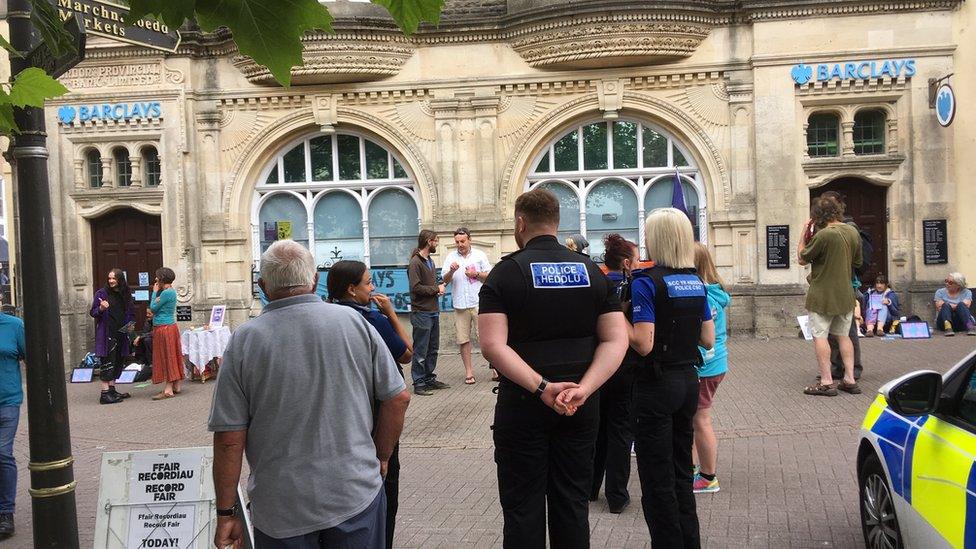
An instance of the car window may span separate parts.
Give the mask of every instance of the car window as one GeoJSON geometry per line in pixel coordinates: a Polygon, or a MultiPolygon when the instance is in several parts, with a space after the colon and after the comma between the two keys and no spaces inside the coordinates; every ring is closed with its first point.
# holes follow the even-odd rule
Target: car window
{"type": "Polygon", "coordinates": [[[962,390],[962,394],[958,408],[959,417],[971,425],[976,426],[976,369],[971,369],[968,375],[968,380],[962,390]]]}

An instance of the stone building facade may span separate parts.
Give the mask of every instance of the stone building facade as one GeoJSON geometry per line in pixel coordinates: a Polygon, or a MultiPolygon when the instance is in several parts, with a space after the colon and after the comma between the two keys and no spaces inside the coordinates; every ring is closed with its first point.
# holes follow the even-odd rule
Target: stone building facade
{"type": "Polygon", "coordinates": [[[795,246],[813,195],[838,188],[877,243],[873,272],[888,274],[911,311],[926,317],[929,295],[951,265],[925,263],[922,220],[947,220],[950,263],[955,260],[960,216],[952,157],[955,127],[941,128],[929,106],[928,79],[963,70],[956,61],[962,0],[809,1],[723,0],[630,1],[448,0],[441,24],[404,38],[378,6],[359,2],[330,2],[337,34],[306,36],[304,66],[293,69],[293,86],[280,88],[265,69],[238,55],[229,36],[185,29],[179,50],[168,54],[91,39],[86,60],[61,79],[72,92],[48,106],[52,184],[64,331],[71,360],[84,352],[93,330],[86,310],[107,269],[121,263],[133,284],[160,265],[174,267],[179,304],[191,307],[194,325],[203,324],[211,306],[225,303],[232,325],[261,309],[252,284],[261,249],[277,237],[306,241],[323,269],[338,258],[359,258],[369,263],[380,286],[402,294],[402,270],[420,227],[439,231],[446,248],[455,226],[469,226],[475,243],[495,261],[514,249],[512,208],[518,194],[542,184],[558,193],[564,207],[560,232],[587,234],[598,259],[604,232],[620,232],[644,245],[640,222],[652,209],[669,204],[678,177],[701,240],[709,245],[733,294],[732,329],[771,335],[796,335],[795,315],[802,314],[807,270],[796,263],[795,246]],[[769,232],[790,238],[784,255],[769,257],[769,232]]]}

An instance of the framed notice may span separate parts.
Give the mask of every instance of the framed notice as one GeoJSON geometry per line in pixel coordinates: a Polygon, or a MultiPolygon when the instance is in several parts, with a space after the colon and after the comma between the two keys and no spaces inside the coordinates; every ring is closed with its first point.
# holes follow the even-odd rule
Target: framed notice
{"type": "Polygon", "coordinates": [[[71,383],[90,383],[93,378],[94,369],[90,368],[75,368],[72,372],[71,383]]]}
{"type": "Polygon", "coordinates": [[[767,269],[788,269],[790,266],[790,250],[789,225],[766,225],[766,245],[767,269]]]}
{"type": "Polygon", "coordinates": [[[106,452],[102,458],[94,547],[99,548],[178,547],[182,549],[204,549],[210,546],[216,522],[213,507],[215,500],[212,478],[212,447],[161,450],[106,452]]]}
{"type": "Polygon", "coordinates": [[[182,322],[187,322],[192,321],[192,307],[188,305],[178,305],[176,308],[176,320],[182,322]]]}
{"type": "Polygon", "coordinates": [[[924,265],[948,264],[948,258],[947,219],[937,219],[935,220],[923,220],[923,243],[924,265]]]}
{"type": "Polygon", "coordinates": [[[215,305],[212,309],[210,317],[209,325],[210,329],[222,328],[226,309],[226,305],[215,305]]]}

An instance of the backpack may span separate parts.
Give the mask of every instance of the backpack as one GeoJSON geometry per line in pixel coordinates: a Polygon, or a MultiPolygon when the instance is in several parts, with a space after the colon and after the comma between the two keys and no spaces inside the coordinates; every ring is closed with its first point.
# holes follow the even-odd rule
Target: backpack
{"type": "Polygon", "coordinates": [[[858,232],[861,240],[862,250],[862,258],[861,267],[853,269],[859,280],[863,277],[867,269],[873,258],[874,248],[870,235],[858,227],[858,232]]]}

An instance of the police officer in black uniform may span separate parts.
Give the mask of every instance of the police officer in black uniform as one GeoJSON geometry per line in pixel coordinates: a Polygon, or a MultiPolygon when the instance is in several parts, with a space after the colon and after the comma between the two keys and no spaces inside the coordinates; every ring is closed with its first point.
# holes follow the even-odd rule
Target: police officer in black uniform
{"type": "Polygon", "coordinates": [[[597,389],[611,376],[623,358],[628,344],[626,321],[605,276],[591,260],[565,248],[555,239],[559,221],[559,200],[549,190],[535,189],[520,196],[515,205],[515,238],[521,250],[504,258],[490,273],[480,293],[479,330],[483,354],[503,375],[498,391],[493,430],[500,500],[504,516],[504,548],[544,548],[546,544],[546,515],[551,547],[562,548],[589,548],[588,500],[599,411],[597,389]]]}
{"type": "Polygon", "coordinates": [[[632,345],[645,361],[637,367],[633,394],[636,420],[635,438],[638,470],[642,489],[642,505],[654,549],[671,548],[696,549],[700,547],[699,527],[693,490],[692,467],[693,419],[698,407],[699,383],[696,367],[703,362],[698,345],[710,350],[715,342],[715,328],[707,302],[705,286],[694,270],[694,240],[692,226],[686,214],[673,207],[654,211],[646,220],[646,239],[650,259],[656,262],[653,268],[635,273],[632,284],[632,345]]]}

